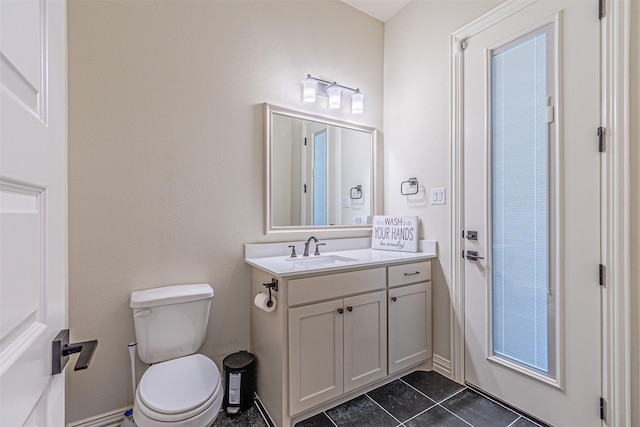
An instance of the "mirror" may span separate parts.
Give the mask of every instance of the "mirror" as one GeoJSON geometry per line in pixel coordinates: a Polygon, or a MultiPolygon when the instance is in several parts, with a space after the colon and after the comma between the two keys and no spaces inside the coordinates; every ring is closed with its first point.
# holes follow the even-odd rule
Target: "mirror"
{"type": "Polygon", "coordinates": [[[265,104],[266,174],[266,233],[313,230],[358,230],[370,228],[375,205],[375,161],[376,129],[312,115],[265,104]]]}

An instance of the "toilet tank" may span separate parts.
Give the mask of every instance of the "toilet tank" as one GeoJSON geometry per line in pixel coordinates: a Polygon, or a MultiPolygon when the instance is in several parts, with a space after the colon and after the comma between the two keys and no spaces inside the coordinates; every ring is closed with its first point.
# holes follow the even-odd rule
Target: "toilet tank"
{"type": "Polygon", "coordinates": [[[141,360],[146,363],[156,363],[196,353],[202,345],[205,339],[211,300],[214,294],[212,287],[208,284],[190,284],[170,286],[132,292],[130,300],[130,306],[133,310],[134,322],[138,353],[141,360]]]}

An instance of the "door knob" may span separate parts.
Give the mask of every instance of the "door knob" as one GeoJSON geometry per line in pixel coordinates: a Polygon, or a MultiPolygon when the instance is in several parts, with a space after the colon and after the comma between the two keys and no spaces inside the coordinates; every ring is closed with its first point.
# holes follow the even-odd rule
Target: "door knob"
{"type": "Polygon", "coordinates": [[[353,307],[352,306],[348,306],[347,309],[350,313],[351,312],[353,311],[353,307]]]}
{"type": "Polygon", "coordinates": [[[395,296],[391,297],[391,300],[394,302],[398,301],[397,300],[397,298],[398,297],[395,296]]]}
{"type": "Polygon", "coordinates": [[[482,259],[484,259],[484,257],[479,256],[477,251],[466,251],[466,259],[472,261],[476,261],[482,259]]]}
{"type": "Polygon", "coordinates": [[[88,368],[90,362],[94,354],[98,344],[97,340],[88,341],[76,343],[69,343],[69,329],[59,331],[61,332],[56,336],[52,342],[52,375],[61,373],[69,359],[69,354],[80,353],[77,361],[74,367],[74,371],[81,370],[88,368]]]}
{"type": "Polygon", "coordinates": [[[338,308],[337,311],[339,314],[343,314],[344,310],[343,308],[338,308]]]}

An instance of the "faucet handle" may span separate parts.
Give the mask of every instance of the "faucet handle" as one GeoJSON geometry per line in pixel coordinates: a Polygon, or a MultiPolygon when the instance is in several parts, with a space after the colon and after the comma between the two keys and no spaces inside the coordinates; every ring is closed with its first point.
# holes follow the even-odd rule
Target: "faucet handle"
{"type": "Polygon", "coordinates": [[[292,258],[298,257],[297,256],[295,249],[295,245],[290,245],[287,247],[292,248],[291,257],[292,258]]]}
{"type": "Polygon", "coordinates": [[[326,245],[326,243],[316,243],[315,247],[315,251],[314,255],[320,255],[319,248],[319,246],[324,245],[326,245]]]}

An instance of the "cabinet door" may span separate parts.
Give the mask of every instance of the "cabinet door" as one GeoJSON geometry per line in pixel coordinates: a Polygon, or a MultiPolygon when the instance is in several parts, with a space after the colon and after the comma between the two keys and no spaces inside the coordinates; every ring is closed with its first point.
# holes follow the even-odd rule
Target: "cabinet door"
{"type": "Polygon", "coordinates": [[[389,374],[417,364],[423,362],[432,356],[431,329],[431,282],[424,282],[413,285],[390,289],[389,294],[389,374]]]}
{"type": "Polygon", "coordinates": [[[343,315],[343,300],[341,299],[289,309],[289,378],[290,416],[338,396],[343,393],[343,315]]]}
{"type": "Polygon", "coordinates": [[[386,376],[387,372],[387,315],[386,290],[343,299],[344,301],[344,391],[347,392],[386,376]]]}

